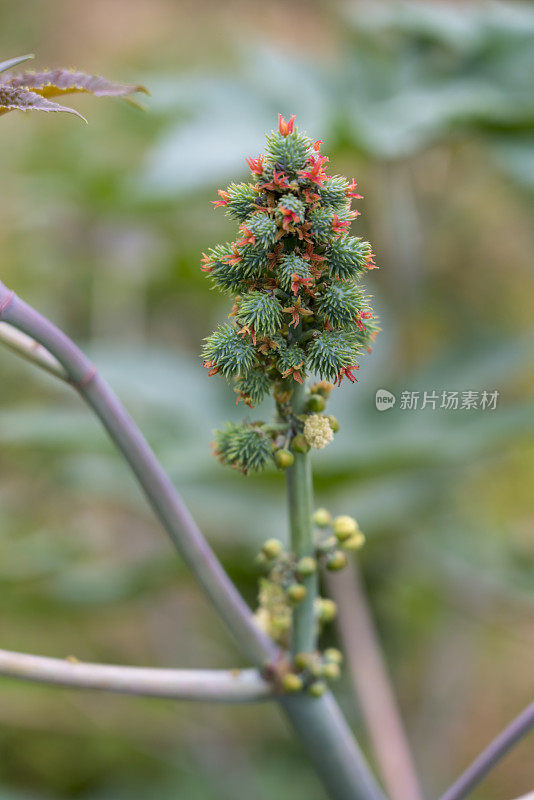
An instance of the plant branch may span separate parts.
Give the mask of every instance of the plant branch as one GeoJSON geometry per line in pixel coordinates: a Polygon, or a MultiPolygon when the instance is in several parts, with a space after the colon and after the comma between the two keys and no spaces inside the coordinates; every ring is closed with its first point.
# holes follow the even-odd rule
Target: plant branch
{"type": "MultiPolygon", "coordinates": [[[[287,480],[291,549],[298,561],[303,556],[315,557],[312,517],[313,509],[313,492],[310,454],[294,453],[294,464],[287,471],[287,480]]],[[[305,598],[294,608],[292,619],[292,653],[311,652],[315,650],[316,642],[315,601],[317,596],[318,582],[317,572],[301,579],[307,591],[305,598]]],[[[292,398],[293,414],[302,414],[305,397],[305,386],[297,384],[292,398]]]]}
{"type": "Polygon", "coordinates": [[[0,649],[0,675],[23,680],[67,687],[98,690],[152,697],[161,697],[173,699],[238,703],[271,699],[274,694],[273,686],[265,681],[256,669],[236,670],[220,670],[164,669],[96,664],[25,654],[0,649]]]}
{"type": "Polygon", "coordinates": [[[17,354],[58,378],[68,382],[67,374],[59,362],[43,347],[37,342],[25,334],[4,322],[0,322],[0,341],[6,346],[17,354]]]}
{"type": "Polygon", "coordinates": [[[441,796],[440,800],[461,800],[468,795],[471,791],[514,745],[524,736],[534,728],[534,701],[525,709],[502,731],[474,761],[448,790],[441,796]]]}
{"type": "Polygon", "coordinates": [[[327,576],[327,586],[338,607],[337,624],[347,663],[380,770],[391,800],[423,800],[406,735],[371,614],[356,559],[349,559],[348,567],[341,572],[327,576]]]}
{"type": "Polygon", "coordinates": [[[292,723],[311,760],[322,779],[330,800],[386,800],[385,796],[372,774],[332,693],[328,691],[320,698],[314,698],[304,693],[282,696],[281,704],[292,723]]]}
{"type": "Polygon", "coordinates": [[[0,318],[38,342],[56,359],[66,372],[68,379],[99,418],[113,441],[133,470],[150,504],[175,545],[232,632],[244,656],[257,666],[262,667],[276,656],[276,647],[266,634],[257,626],[250,610],[206,541],[182,500],[141,433],[120,402],[81,350],[58,328],[0,283],[0,318]]]}
{"type": "MultiPolygon", "coordinates": [[[[87,358],[72,341],[49,321],[11,292],[0,281],[0,316],[9,324],[39,342],[62,366],[72,384],[99,418],[113,441],[132,469],[150,504],[175,545],[232,632],[245,656],[260,667],[277,659],[278,651],[275,645],[257,626],[249,609],[200,532],[186,507],[142,435],[116,397],[87,358]]],[[[279,701],[309,755],[323,782],[330,800],[386,800],[369,769],[354,737],[333,696],[329,692],[319,699],[304,694],[279,696],[279,701]]],[[[299,476],[297,493],[302,508],[309,507],[311,526],[311,483],[309,464],[302,472],[306,480],[299,476]],[[305,493],[309,498],[303,502],[305,493]]],[[[303,542],[304,527],[298,535],[303,542]]],[[[308,620],[307,629],[310,636],[311,627],[308,620]]]]}

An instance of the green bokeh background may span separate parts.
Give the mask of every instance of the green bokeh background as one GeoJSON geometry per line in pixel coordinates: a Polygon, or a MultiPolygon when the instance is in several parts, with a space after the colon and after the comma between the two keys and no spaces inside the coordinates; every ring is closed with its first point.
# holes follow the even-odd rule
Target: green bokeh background
{"type": "MultiPolygon", "coordinates": [[[[421,4],[151,0],[52,0],[46,3],[0,0],[1,59],[34,50],[38,66],[70,65],[122,81],[141,81],[151,90],[147,114],[122,102],[81,97],[72,100],[91,124],[64,116],[10,114],[1,118],[0,278],[85,346],[136,418],[229,571],[252,604],[257,580],[254,556],[263,538],[286,535],[283,478],[274,472],[246,479],[220,467],[210,455],[211,430],[225,419],[247,416],[220,378],[209,379],[198,357],[200,342],[230,310],[199,272],[199,252],[234,235],[233,225],[210,205],[218,187],[246,176],[245,156],[258,154],[278,112],[296,114],[302,127],[325,143],[333,171],[356,177],[364,198],[354,232],[372,240],[381,270],[367,276],[384,327],[372,357],[363,360],[358,383],[337,391],[330,407],[343,426],[334,444],[314,459],[318,504],[356,516],[369,541],[360,558],[377,625],[426,794],[433,798],[533,696],[534,520],[532,195],[534,188],[534,3],[421,4]],[[500,391],[496,411],[375,410],[375,391],[500,391]]],[[[146,508],[132,479],[95,422],[71,392],[5,352],[0,353],[0,644],[3,648],[107,662],[167,666],[234,666],[241,662],[228,636],[146,508]]],[[[320,800],[323,793],[275,707],[211,707],[43,688],[0,680],[0,800],[183,798],[320,800]]],[[[532,738],[522,743],[472,796],[481,800],[510,800],[533,787],[532,738]]],[[[340,701],[372,761],[360,713],[346,678],[337,689],[340,701]]]]}

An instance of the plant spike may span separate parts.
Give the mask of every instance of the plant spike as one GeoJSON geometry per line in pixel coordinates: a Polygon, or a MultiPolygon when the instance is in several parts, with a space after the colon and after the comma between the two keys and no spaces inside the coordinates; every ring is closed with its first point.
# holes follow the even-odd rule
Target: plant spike
{"type": "MultiPolygon", "coordinates": [[[[280,421],[287,424],[286,444],[306,431],[304,421],[291,413],[293,392],[311,373],[326,381],[341,383],[344,376],[353,383],[361,354],[370,348],[379,327],[361,283],[362,273],[375,267],[371,244],[349,234],[350,223],[359,213],[351,209],[353,199],[362,197],[356,193],[356,183],[340,176],[329,176],[325,170],[329,159],[320,153],[321,141],[314,141],[296,128],[294,115],[287,121],[279,114],[278,130],[267,134],[267,153],[247,160],[252,176],[251,183],[232,183],[226,190],[219,190],[214,206],[224,208],[229,217],[239,223],[239,234],[234,242],[214,247],[203,257],[202,268],[220,291],[235,295],[234,304],[227,323],[206,339],[202,355],[211,375],[220,372],[232,383],[240,399],[252,408],[269,393],[275,397],[280,421]]],[[[221,461],[245,472],[285,460],[275,455],[284,444],[278,431],[272,432],[272,458],[266,456],[265,435],[245,436],[250,426],[234,426],[216,434],[215,451],[221,461]],[[239,440],[248,441],[246,452],[239,452],[239,440]]],[[[312,437],[311,430],[321,429],[320,417],[309,429],[309,445],[322,447],[330,437],[328,431],[312,437]]]]}

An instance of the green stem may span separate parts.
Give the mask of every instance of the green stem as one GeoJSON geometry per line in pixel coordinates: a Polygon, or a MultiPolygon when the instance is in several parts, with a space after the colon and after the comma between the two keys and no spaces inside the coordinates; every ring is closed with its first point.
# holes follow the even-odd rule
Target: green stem
{"type": "MultiPolygon", "coordinates": [[[[312,476],[310,454],[295,453],[294,464],[286,471],[287,479],[291,549],[299,559],[305,556],[315,557],[312,519],[313,507],[313,495],[312,476]]],[[[293,613],[292,642],[292,654],[315,651],[316,644],[315,601],[317,596],[318,578],[316,573],[302,579],[307,591],[306,598],[295,607],[293,613]]],[[[305,387],[297,385],[292,400],[294,414],[302,413],[305,401],[305,387]]]]}

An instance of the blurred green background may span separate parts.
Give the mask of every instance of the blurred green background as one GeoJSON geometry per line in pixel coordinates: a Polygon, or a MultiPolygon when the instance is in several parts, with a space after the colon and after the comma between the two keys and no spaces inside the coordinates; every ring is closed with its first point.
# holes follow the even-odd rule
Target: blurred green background
{"type": "MultiPolygon", "coordinates": [[[[360,562],[427,797],[436,796],[531,698],[534,674],[532,488],[534,473],[532,198],[534,187],[534,4],[267,2],[195,0],[50,0],[46,3],[0,0],[1,58],[35,51],[38,66],[73,66],[118,80],[143,82],[151,91],[147,114],[121,102],[79,97],[72,102],[91,123],[63,116],[10,114],[0,120],[2,188],[0,236],[2,280],[83,343],[140,424],[220,557],[252,604],[256,587],[255,551],[267,535],[286,535],[283,477],[275,473],[244,479],[210,457],[210,432],[226,418],[247,415],[221,379],[209,380],[198,356],[200,342],[229,311],[198,270],[200,251],[234,236],[234,225],[209,205],[219,187],[246,176],[245,156],[258,154],[278,112],[297,114],[300,125],[325,144],[333,172],[356,176],[364,198],[354,232],[372,240],[381,270],[367,276],[384,326],[372,357],[363,360],[358,383],[336,392],[331,408],[344,426],[334,445],[315,459],[317,503],[356,516],[369,539],[360,562]],[[500,391],[496,411],[376,411],[374,397],[380,387],[393,391],[500,391]]],[[[132,478],[76,395],[5,352],[0,352],[0,644],[4,648],[97,661],[166,666],[234,666],[240,662],[233,645],[144,504],[132,478]]],[[[0,682],[0,800],[75,798],[86,800],[323,798],[322,791],[275,707],[216,708],[44,688],[4,680],[0,682]]],[[[517,747],[475,794],[479,800],[509,800],[533,787],[532,738],[517,747]]],[[[372,760],[358,707],[347,680],[338,687],[339,699],[372,760]]]]}

